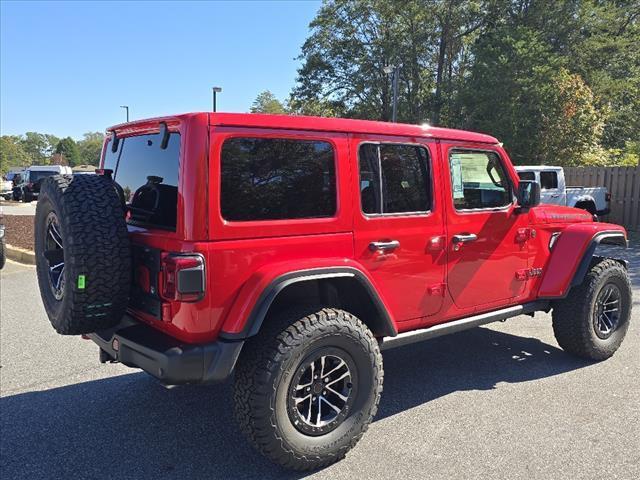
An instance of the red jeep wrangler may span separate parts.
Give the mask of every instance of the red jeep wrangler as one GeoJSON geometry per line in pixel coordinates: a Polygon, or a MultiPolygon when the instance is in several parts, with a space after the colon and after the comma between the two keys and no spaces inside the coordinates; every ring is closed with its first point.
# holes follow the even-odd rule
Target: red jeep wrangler
{"type": "Polygon", "coordinates": [[[539,184],[520,180],[499,142],[491,136],[442,128],[342,119],[215,113],[194,113],[128,123],[109,128],[98,175],[54,176],[43,184],[36,215],[37,274],[44,306],[55,329],[62,334],[83,334],[99,345],[101,362],[117,361],[146,371],[167,385],[217,382],[234,374],[237,421],[257,449],[274,461],[292,469],[316,469],[341,459],[360,439],[377,411],[383,384],[382,346],[433,337],[536,311],[553,311],[553,328],[559,345],[567,351],[592,360],[605,360],[617,350],[628,328],[632,301],[628,272],[624,261],[593,256],[598,243],[626,246],[626,231],[617,225],[596,222],[586,211],[558,206],[539,206],[539,184]]]}

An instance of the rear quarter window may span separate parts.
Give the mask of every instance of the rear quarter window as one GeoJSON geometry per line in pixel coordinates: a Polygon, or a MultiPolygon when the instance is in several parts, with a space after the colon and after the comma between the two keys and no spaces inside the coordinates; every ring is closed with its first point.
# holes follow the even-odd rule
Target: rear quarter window
{"type": "Polygon", "coordinates": [[[170,133],[167,149],[161,149],[161,134],[141,135],[121,138],[116,152],[112,152],[111,143],[107,145],[104,163],[104,169],[112,169],[115,182],[121,187],[129,212],[127,223],[142,226],[154,227],[175,231],[176,227],[179,162],[180,150],[180,133],[170,133]]]}
{"type": "Polygon", "coordinates": [[[557,172],[553,171],[541,171],[540,174],[540,183],[542,189],[558,189],[558,179],[557,172]]]}
{"type": "Polygon", "coordinates": [[[231,221],[253,221],[331,217],[335,215],[337,206],[336,189],[335,154],[332,145],[325,141],[272,138],[229,138],[223,143],[221,154],[221,212],[223,219],[231,221]]]}

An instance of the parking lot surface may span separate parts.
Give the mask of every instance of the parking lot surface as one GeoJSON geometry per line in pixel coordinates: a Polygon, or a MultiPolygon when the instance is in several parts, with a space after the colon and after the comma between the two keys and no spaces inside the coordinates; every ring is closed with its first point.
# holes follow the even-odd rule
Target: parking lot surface
{"type": "Polygon", "coordinates": [[[37,202],[35,201],[28,203],[1,200],[0,205],[2,208],[2,212],[7,215],[35,215],[36,205],[37,207],[37,202]]]}
{"type": "Polygon", "coordinates": [[[57,335],[49,325],[38,294],[34,268],[9,262],[1,274],[0,473],[4,479],[65,478],[204,478],[211,479],[262,478],[372,479],[385,478],[483,479],[490,478],[527,479],[640,479],[640,255],[637,249],[624,253],[631,262],[635,298],[631,327],[620,350],[609,361],[594,363],[574,358],[559,349],[553,337],[549,315],[523,316],[501,323],[386,351],[384,391],[378,415],[363,439],[344,461],[314,474],[285,472],[253,452],[236,428],[232,417],[231,384],[179,387],[168,391],[146,374],[116,364],[100,365],[96,346],[91,341],[57,335]]]}

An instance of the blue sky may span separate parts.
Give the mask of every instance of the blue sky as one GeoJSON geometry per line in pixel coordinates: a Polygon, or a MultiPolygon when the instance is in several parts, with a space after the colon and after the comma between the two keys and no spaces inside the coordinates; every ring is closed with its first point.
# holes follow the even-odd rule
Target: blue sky
{"type": "Polygon", "coordinates": [[[218,96],[218,111],[246,112],[259,92],[269,89],[281,99],[286,98],[295,80],[300,48],[308,34],[308,25],[321,4],[317,1],[195,2],[1,2],[0,6],[0,83],[1,101],[0,130],[3,135],[35,131],[79,138],[87,131],[103,131],[106,127],[124,120],[125,112],[118,106],[129,104],[132,119],[183,112],[209,110],[211,106],[211,85],[221,85],[224,91],[218,96]]]}

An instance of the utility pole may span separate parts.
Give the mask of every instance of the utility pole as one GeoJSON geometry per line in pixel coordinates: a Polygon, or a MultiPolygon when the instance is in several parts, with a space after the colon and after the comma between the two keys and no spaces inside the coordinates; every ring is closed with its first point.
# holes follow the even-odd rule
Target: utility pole
{"type": "Polygon", "coordinates": [[[223,88],[214,86],[213,88],[212,86],[213,100],[213,112],[216,112],[217,110],[216,98],[216,94],[222,92],[222,89],[223,88]]]}
{"type": "Polygon", "coordinates": [[[122,108],[126,109],[126,118],[127,124],[129,121],[129,106],[127,105],[121,105],[120,108],[122,108]]]}
{"type": "Polygon", "coordinates": [[[399,72],[402,65],[390,65],[383,68],[384,73],[388,75],[392,75],[392,122],[397,122],[398,93],[399,79],[399,72]]]}

